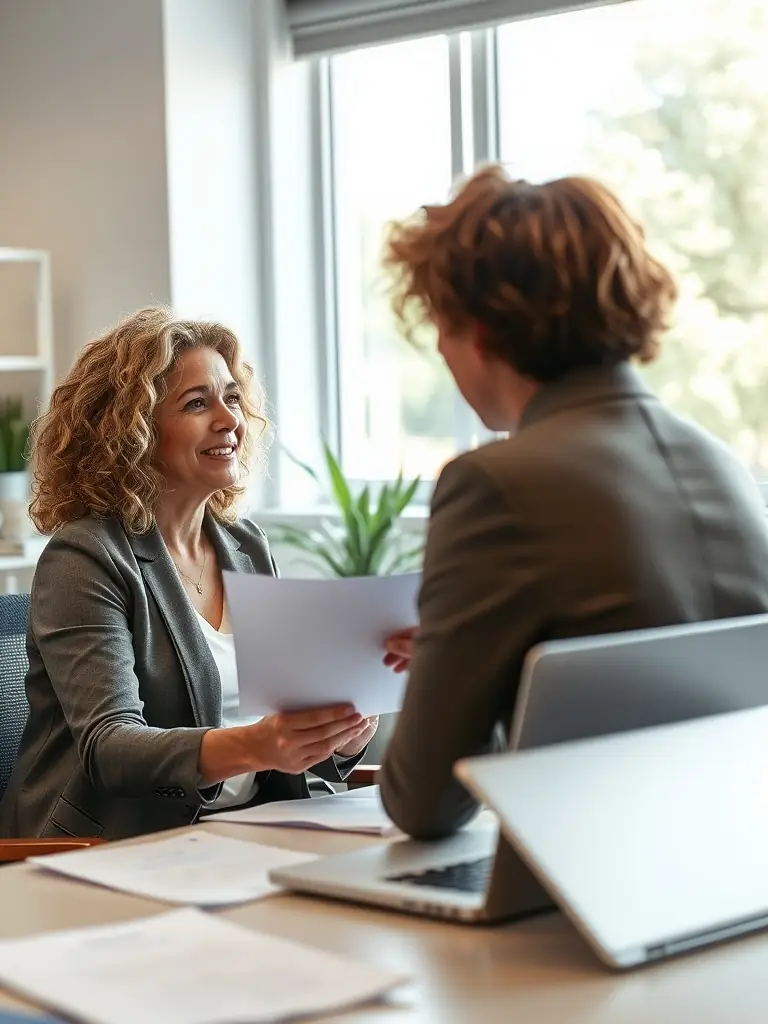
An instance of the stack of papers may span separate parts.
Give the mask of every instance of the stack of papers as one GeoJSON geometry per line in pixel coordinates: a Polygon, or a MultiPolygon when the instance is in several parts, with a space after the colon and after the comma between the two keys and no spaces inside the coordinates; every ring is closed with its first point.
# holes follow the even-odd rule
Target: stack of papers
{"type": "Polygon", "coordinates": [[[249,901],[274,893],[279,888],[268,881],[268,872],[275,868],[291,866],[315,858],[311,855],[218,836],[196,829],[189,833],[162,840],[115,847],[94,848],[28,859],[39,868],[147,898],[176,903],[203,906],[225,906],[249,901]]]}
{"type": "Polygon", "coordinates": [[[405,980],[404,976],[370,967],[273,936],[257,933],[190,908],[117,925],[103,926],[0,942],[0,983],[33,1000],[81,1020],[101,1024],[256,1024],[332,1012],[382,997],[391,988],[405,980]]]}
{"type": "Polygon", "coordinates": [[[420,574],[320,580],[281,579],[259,574],[225,571],[224,581],[233,627],[240,685],[240,714],[247,716],[266,715],[288,709],[352,703],[363,717],[400,710],[407,677],[383,666],[384,640],[395,631],[416,625],[420,574]]]}
{"type": "Polygon", "coordinates": [[[279,801],[241,810],[226,810],[211,816],[208,820],[239,823],[359,833],[380,836],[396,834],[397,829],[386,814],[380,799],[378,787],[365,787],[344,793],[298,800],[279,801]]]}

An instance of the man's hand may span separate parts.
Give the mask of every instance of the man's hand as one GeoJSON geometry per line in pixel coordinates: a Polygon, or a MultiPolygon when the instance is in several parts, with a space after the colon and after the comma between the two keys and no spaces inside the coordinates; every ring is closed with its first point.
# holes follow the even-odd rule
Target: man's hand
{"type": "Polygon", "coordinates": [[[357,754],[369,743],[376,731],[378,726],[379,716],[373,716],[364,720],[362,724],[358,735],[335,749],[334,753],[339,756],[344,757],[351,757],[357,754]]]}
{"type": "Polygon", "coordinates": [[[410,667],[413,651],[413,641],[418,627],[410,627],[390,635],[385,641],[385,647],[384,664],[392,668],[394,672],[399,673],[407,671],[410,667]]]}
{"type": "MultiPolygon", "coordinates": [[[[369,721],[362,718],[352,705],[337,705],[309,710],[286,712],[269,716],[248,727],[249,741],[258,760],[264,767],[290,774],[300,774],[342,749],[357,744],[369,728],[369,721]]],[[[355,750],[356,754],[368,740],[363,740],[355,750]]]]}

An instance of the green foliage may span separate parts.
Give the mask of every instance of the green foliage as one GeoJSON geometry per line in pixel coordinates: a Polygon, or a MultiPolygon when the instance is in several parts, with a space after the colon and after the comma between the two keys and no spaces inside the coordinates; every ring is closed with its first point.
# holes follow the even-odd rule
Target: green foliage
{"type": "Polygon", "coordinates": [[[27,449],[29,437],[29,424],[22,414],[22,402],[18,399],[7,398],[0,401],[0,472],[17,472],[27,470],[27,449]]]}
{"type": "Polygon", "coordinates": [[[763,0],[738,0],[730,5],[718,0],[687,0],[691,12],[684,38],[658,33],[658,22],[649,18],[633,40],[632,92],[593,112],[592,172],[608,180],[641,216],[656,250],[675,272],[682,289],[676,324],[663,344],[661,358],[646,372],[662,397],[721,436],[755,466],[768,467],[768,198],[764,172],[768,161],[768,92],[765,87],[765,50],[768,39],[768,7],[763,0]]]}
{"type": "MultiPolygon", "coordinates": [[[[302,552],[313,565],[320,566],[326,575],[340,577],[390,575],[419,568],[423,546],[406,547],[397,527],[399,517],[412,500],[420,482],[419,477],[407,483],[400,474],[393,483],[384,483],[375,497],[369,485],[364,486],[359,495],[355,496],[338,462],[327,444],[323,441],[324,460],[332,497],[339,514],[339,523],[325,521],[319,529],[307,531],[287,526],[280,527],[275,534],[275,539],[302,552]]],[[[320,478],[312,468],[288,453],[291,459],[322,486],[320,478]]]]}

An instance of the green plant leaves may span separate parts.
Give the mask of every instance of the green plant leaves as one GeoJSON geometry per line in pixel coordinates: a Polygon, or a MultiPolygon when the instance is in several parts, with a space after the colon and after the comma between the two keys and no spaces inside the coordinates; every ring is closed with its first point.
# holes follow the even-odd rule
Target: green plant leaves
{"type": "Polygon", "coordinates": [[[310,564],[320,563],[324,570],[330,570],[331,575],[342,577],[353,574],[347,571],[344,553],[330,536],[321,534],[319,536],[304,532],[292,527],[281,527],[276,532],[275,536],[278,541],[284,544],[298,549],[310,556],[310,564]]]}
{"type": "Polygon", "coordinates": [[[336,501],[340,509],[345,516],[358,509],[354,503],[350,489],[339,465],[326,441],[323,441],[323,450],[327,469],[336,501]]]}
{"type": "MultiPolygon", "coordinates": [[[[339,523],[325,521],[319,529],[308,531],[286,526],[278,528],[274,535],[277,540],[306,554],[311,564],[318,566],[327,574],[340,577],[387,575],[417,568],[421,561],[422,545],[404,549],[404,540],[397,527],[399,517],[415,496],[421,478],[405,482],[401,473],[396,480],[382,485],[375,499],[371,486],[367,483],[355,497],[339,463],[327,443],[323,440],[323,455],[332,498],[339,512],[339,523]]],[[[311,467],[287,453],[293,462],[320,484],[319,476],[311,467]]]]}
{"type": "Polygon", "coordinates": [[[29,424],[23,415],[21,399],[16,398],[7,398],[0,401],[0,472],[21,472],[27,468],[27,449],[29,438],[29,424]]]}
{"type": "Polygon", "coordinates": [[[319,484],[321,483],[319,476],[309,465],[300,460],[289,451],[286,449],[282,449],[292,462],[300,468],[319,484]]]}

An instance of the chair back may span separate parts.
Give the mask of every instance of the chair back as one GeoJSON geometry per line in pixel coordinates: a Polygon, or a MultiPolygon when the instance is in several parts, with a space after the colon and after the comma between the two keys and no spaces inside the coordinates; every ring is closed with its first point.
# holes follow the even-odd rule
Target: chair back
{"type": "Polygon", "coordinates": [[[28,668],[26,640],[29,605],[29,594],[0,594],[0,800],[3,795],[16,761],[23,731],[29,712],[25,689],[25,679],[28,668]]]}

